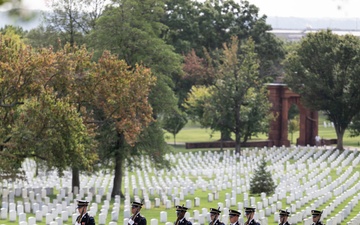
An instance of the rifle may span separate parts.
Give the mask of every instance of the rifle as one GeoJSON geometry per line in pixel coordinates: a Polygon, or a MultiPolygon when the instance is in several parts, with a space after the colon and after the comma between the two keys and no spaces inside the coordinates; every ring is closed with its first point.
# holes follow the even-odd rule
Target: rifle
{"type": "MultiPolygon", "coordinates": [[[[281,221],[280,219],[280,224],[278,225],[284,225],[284,217],[281,221]]],[[[287,209],[284,211],[287,212],[287,209]]]]}
{"type": "Polygon", "coordinates": [[[320,215],[318,220],[315,225],[318,225],[320,221],[321,217],[323,213],[323,209],[320,215]]]}
{"type": "Polygon", "coordinates": [[[87,206],[82,206],[82,211],[77,220],[77,224],[78,222],[80,224],[83,216],[84,214],[84,207],[85,207],[87,206]]]}
{"type": "MultiPolygon", "coordinates": [[[[217,216],[215,216],[213,220],[209,225],[214,225],[219,215],[217,216]]],[[[220,207],[218,207],[218,210],[220,210],[220,207]]]]}
{"type": "MultiPolygon", "coordinates": [[[[134,221],[138,214],[139,214],[142,207],[140,206],[139,206],[134,214],[130,217],[129,221],[134,221]]],[[[133,223],[128,222],[128,225],[132,225],[133,223]]],[[[141,203],[141,205],[143,201],[142,199],[141,203]]]]}
{"type": "MultiPolygon", "coordinates": [[[[178,225],[179,222],[181,218],[180,219],[181,212],[179,212],[177,216],[177,219],[174,225],[178,225]]],[[[184,205],[183,203],[182,208],[184,205]]]]}

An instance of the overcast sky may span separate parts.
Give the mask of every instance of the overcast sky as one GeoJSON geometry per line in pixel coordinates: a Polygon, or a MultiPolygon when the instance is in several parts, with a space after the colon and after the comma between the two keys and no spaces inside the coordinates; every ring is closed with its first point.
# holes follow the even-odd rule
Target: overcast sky
{"type": "MultiPolygon", "coordinates": [[[[254,4],[260,8],[260,15],[265,14],[268,16],[276,16],[281,17],[285,16],[302,17],[329,18],[360,18],[360,0],[249,0],[250,3],[254,4]]],[[[22,0],[25,6],[34,9],[44,9],[46,0],[22,0]]]]}
{"type": "Polygon", "coordinates": [[[259,7],[260,9],[260,14],[265,14],[268,16],[277,16],[281,17],[285,16],[302,17],[329,18],[356,18],[360,17],[360,0],[249,0],[249,2],[259,7]]]}

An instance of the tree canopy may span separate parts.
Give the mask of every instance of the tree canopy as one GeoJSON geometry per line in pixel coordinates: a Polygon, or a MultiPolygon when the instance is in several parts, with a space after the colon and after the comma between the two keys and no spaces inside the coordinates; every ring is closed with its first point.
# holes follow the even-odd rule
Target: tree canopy
{"type": "Polygon", "coordinates": [[[356,37],[351,35],[340,36],[329,30],[308,34],[299,44],[295,50],[289,53],[285,64],[286,74],[285,81],[291,89],[300,94],[305,105],[311,109],[319,111],[323,111],[330,121],[334,123],[335,130],[337,135],[337,149],[343,149],[343,136],[345,131],[353,119],[360,112],[360,40],[356,37]]]}

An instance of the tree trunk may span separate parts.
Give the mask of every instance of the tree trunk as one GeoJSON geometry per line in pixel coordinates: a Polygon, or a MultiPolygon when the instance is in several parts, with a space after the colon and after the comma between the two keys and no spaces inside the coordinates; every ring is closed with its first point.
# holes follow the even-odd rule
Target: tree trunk
{"type": "Polygon", "coordinates": [[[346,129],[343,129],[335,127],[337,138],[337,149],[341,150],[345,149],[343,147],[343,138],[345,130],[346,129]]]}
{"type": "Polygon", "coordinates": [[[176,144],[176,134],[173,134],[174,138],[174,147],[176,144]]]}
{"type": "Polygon", "coordinates": [[[220,141],[220,150],[223,150],[223,142],[225,141],[229,141],[233,140],[231,138],[231,133],[227,131],[220,131],[220,133],[221,137],[219,141],[220,141]]]}
{"type": "Polygon", "coordinates": [[[115,159],[114,157],[115,163],[115,173],[113,183],[113,187],[111,195],[112,198],[115,198],[116,195],[120,195],[120,197],[124,197],[124,196],[121,190],[122,184],[123,167],[123,163],[124,159],[122,154],[121,151],[124,145],[124,135],[120,133],[117,134],[118,138],[115,148],[115,159]]]}
{"type": "Polygon", "coordinates": [[[80,190],[80,180],[79,175],[80,177],[79,172],[80,174],[79,169],[80,168],[74,167],[72,167],[72,193],[74,193],[74,188],[75,186],[79,188],[77,189],[80,190]]]}
{"type": "Polygon", "coordinates": [[[240,132],[236,132],[235,137],[235,153],[237,153],[241,154],[241,141],[240,143],[241,137],[240,132]]]}
{"type": "Polygon", "coordinates": [[[122,169],[123,165],[123,161],[122,157],[120,153],[116,153],[115,158],[115,173],[113,183],[113,187],[111,195],[112,198],[115,198],[116,195],[120,195],[123,199],[124,196],[121,190],[122,184],[122,177],[123,173],[122,169]]]}

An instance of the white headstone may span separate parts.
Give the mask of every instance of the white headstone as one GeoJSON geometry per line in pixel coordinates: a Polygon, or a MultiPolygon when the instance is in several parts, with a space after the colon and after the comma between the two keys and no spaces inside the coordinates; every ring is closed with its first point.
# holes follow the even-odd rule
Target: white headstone
{"type": "Polygon", "coordinates": [[[35,225],[36,223],[36,218],[34,217],[29,217],[28,220],[28,225],[35,225]]]}
{"type": "Polygon", "coordinates": [[[0,217],[2,220],[6,220],[7,218],[7,209],[5,208],[1,208],[1,213],[0,217]]]}
{"type": "Polygon", "coordinates": [[[15,222],[16,220],[16,211],[14,210],[10,210],[9,213],[9,221],[11,222],[15,222]]]}
{"type": "Polygon", "coordinates": [[[163,223],[167,222],[167,212],[163,211],[161,211],[160,214],[160,222],[163,223]]]}

